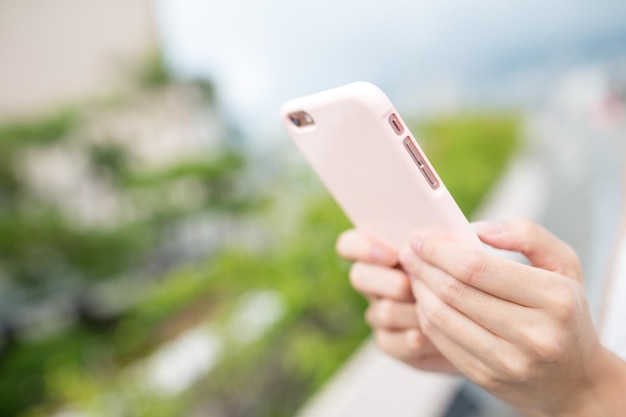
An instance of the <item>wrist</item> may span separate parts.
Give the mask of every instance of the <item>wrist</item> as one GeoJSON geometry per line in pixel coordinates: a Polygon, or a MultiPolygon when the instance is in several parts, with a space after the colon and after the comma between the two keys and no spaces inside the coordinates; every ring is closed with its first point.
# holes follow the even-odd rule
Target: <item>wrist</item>
{"type": "MultiPolygon", "coordinates": [[[[592,416],[615,417],[623,416],[623,411],[626,407],[626,399],[623,394],[626,387],[626,363],[598,343],[587,366],[585,375],[581,375],[579,383],[573,388],[565,401],[555,410],[544,415],[552,417],[588,417],[592,416]]],[[[539,417],[543,414],[535,414],[539,417]]]]}

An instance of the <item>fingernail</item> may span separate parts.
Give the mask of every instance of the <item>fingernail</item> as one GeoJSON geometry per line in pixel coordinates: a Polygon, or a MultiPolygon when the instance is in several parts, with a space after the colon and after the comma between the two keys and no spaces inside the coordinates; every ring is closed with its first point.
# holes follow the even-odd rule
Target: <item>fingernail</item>
{"type": "Polygon", "coordinates": [[[477,234],[484,235],[493,235],[500,234],[504,232],[504,228],[502,223],[498,222],[482,221],[471,223],[474,230],[477,234]]]}
{"type": "Polygon", "coordinates": [[[415,253],[419,253],[420,249],[422,245],[422,237],[420,236],[415,236],[411,239],[410,244],[410,246],[413,250],[415,253]]]}

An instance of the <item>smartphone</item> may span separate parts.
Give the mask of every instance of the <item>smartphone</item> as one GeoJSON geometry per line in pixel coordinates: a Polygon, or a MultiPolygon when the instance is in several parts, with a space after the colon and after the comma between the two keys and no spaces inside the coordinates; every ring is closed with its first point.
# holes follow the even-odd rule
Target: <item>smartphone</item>
{"type": "Polygon", "coordinates": [[[357,82],[286,102],[281,109],[281,119],[286,130],[322,182],[356,228],[396,249],[406,245],[414,233],[442,235],[477,245],[479,241],[465,217],[388,97],[375,85],[364,82],[357,82]]]}

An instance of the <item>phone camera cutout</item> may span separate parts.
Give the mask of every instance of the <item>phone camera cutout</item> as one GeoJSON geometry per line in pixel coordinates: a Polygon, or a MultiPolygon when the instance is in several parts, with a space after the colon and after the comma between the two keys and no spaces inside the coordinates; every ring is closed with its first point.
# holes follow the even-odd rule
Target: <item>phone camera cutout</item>
{"type": "Polygon", "coordinates": [[[388,121],[389,123],[397,135],[401,135],[404,133],[404,129],[398,118],[395,113],[393,113],[389,116],[388,121]]]}
{"type": "Polygon", "coordinates": [[[292,124],[298,127],[303,127],[311,125],[315,123],[313,118],[307,112],[303,111],[296,111],[298,112],[288,113],[288,117],[292,124]]]}

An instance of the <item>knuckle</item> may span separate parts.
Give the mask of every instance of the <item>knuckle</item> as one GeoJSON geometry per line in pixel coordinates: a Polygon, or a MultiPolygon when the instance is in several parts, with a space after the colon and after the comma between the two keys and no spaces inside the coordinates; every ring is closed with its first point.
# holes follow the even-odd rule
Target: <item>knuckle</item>
{"type": "Polygon", "coordinates": [[[460,256],[458,261],[459,269],[459,278],[465,282],[471,285],[480,279],[486,268],[486,260],[484,255],[477,251],[472,251],[460,256]]]}
{"type": "Polygon", "coordinates": [[[485,359],[474,358],[471,363],[469,378],[482,387],[492,392],[496,392],[512,383],[520,382],[526,379],[527,371],[527,367],[523,357],[519,355],[513,356],[507,353],[500,346],[494,345],[489,345],[484,347],[482,357],[485,359]]]}
{"type": "Polygon", "coordinates": [[[497,391],[501,388],[502,384],[501,379],[497,378],[495,374],[491,369],[481,363],[468,371],[468,376],[473,382],[487,390],[492,392],[497,391]]]}
{"type": "Polygon", "coordinates": [[[423,355],[425,348],[428,344],[428,340],[426,336],[422,332],[418,330],[412,330],[406,333],[406,343],[408,351],[413,357],[423,355]]]}
{"type": "Polygon", "coordinates": [[[572,316],[576,314],[577,306],[578,305],[576,291],[572,284],[567,282],[562,285],[557,290],[552,293],[551,302],[551,308],[555,318],[562,322],[566,322],[570,320],[572,316]]]}
{"type": "Polygon", "coordinates": [[[564,249],[563,247],[564,256],[569,263],[574,264],[578,264],[579,262],[578,254],[577,253],[572,246],[564,242],[563,241],[564,249]]]}
{"type": "Polygon", "coordinates": [[[465,293],[467,289],[465,284],[455,279],[448,279],[444,282],[443,282],[439,288],[440,297],[444,302],[453,304],[457,301],[463,298],[465,293]]]}
{"type": "Polygon", "coordinates": [[[573,247],[568,244],[564,244],[564,264],[567,265],[567,269],[562,273],[565,275],[578,280],[582,282],[582,270],[579,257],[577,253],[573,247]]]}
{"type": "Polygon", "coordinates": [[[534,352],[538,359],[545,363],[549,363],[557,361],[561,358],[564,352],[563,345],[555,338],[550,338],[552,339],[541,341],[536,341],[534,348],[534,352]]]}
{"type": "Polygon", "coordinates": [[[534,237],[539,233],[539,226],[534,222],[526,218],[520,218],[515,220],[514,220],[513,224],[516,231],[520,236],[524,236],[525,238],[520,240],[517,244],[518,247],[517,250],[524,252],[530,249],[529,246],[529,242],[535,241],[534,237]]]}
{"type": "Polygon", "coordinates": [[[502,363],[502,367],[504,375],[504,379],[508,382],[518,383],[522,383],[528,381],[532,376],[534,367],[532,361],[525,357],[518,357],[516,358],[510,358],[506,361],[502,363]]]}
{"type": "Polygon", "coordinates": [[[563,343],[555,332],[549,330],[547,331],[543,330],[534,337],[526,342],[533,357],[542,362],[546,363],[558,361],[563,355],[565,351],[565,343],[563,343]]]}
{"type": "Polygon", "coordinates": [[[434,330],[438,328],[445,327],[449,321],[449,315],[450,313],[444,303],[438,303],[436,304],[432,304],[424,308],[424,313],[426,324],[424,331],[425,331],[427,335],[434,330]]]}
{"type": "Polygon", "coordinates": [[[479,372],[470,378],[475,382],[475,383],[483,388],[488,391],[492,392],[497,390],[500,386],[500,380],[495,377],[492,373],[484,372],[479,372]]]}
{"type": "Polygon", "coordinates": [[[528,358],[532,358],[542,363],[547,363],[557,361],[561,358],[565,350],[565,344],[560,341],[558,333],[550,326],[546,324],[535,326],[530,326],[522,332],[521,343],[528,354],[528,358]]]}
{"type": "Polygon", "coordinates": [[[520,218],[515,220],[516,225],[519,230],[523,232],[532,234],[537,232],[538,226],[535,222],[534,222],[527,218],[520,218]]]}
{"type": "Polygon", "coordinates": [[[409,277],[405,274],[398,271],[397,279],[389,280],[390,292],[392,296],[398,299],[404,299],[411,296],[412,293],[410,281],[409,277]]]}
{"type": "Polygon", "coordinates": [[[525,218],[519,218],[514,221],[515,227],[520,234],[524,236],[533,236],[537,234],[540,227],[534,222],[529,219],[525,218]]]}

